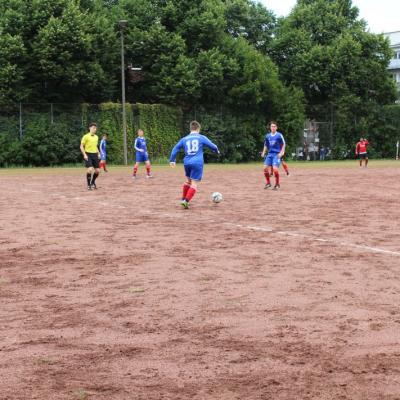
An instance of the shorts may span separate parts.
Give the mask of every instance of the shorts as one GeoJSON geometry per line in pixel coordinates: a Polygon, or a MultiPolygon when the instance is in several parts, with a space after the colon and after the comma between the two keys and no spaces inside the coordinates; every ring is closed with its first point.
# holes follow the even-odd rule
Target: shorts
{"type": "Polygon", "coordinates": [[[193,180],[199,181],[202,179],[203,171],[203,164],[186,164],[188,165],[184,165],[185,173],[186,177],[187,177],[193,180]]]}
{"type": "Polygon", "coordinates": [[[368,154],[366,153],[360,153],[359,155],[360,159],[364,159],[368,158],[368,154]]]}
{"type": "Polygon", "coordinates": [[[137,150],[136,155],[136,162],[145,162],[149,161],[148,153],[146,152],[138,152],[137,150]]]}
{"type": "Polygon", "coordinates": [[[90,168],[91,167],[95,168],[99,168],[99,158],[97,153],[86,153],[88,158],[89,159],[85,160],[85,164],[86,168],[90,168]]]}
{"type": "Polygon", "coordinates": [[[107,156],[106,153],[100,153],[100,160],[102,161],[106,161],[107,160],[107,156]]]}
{"type": "Polygon", "coordinates": [[[281,163],[281,159],[279,158],[277,153],[271,153],[273,154],[268,154],[265,158],[264,165],[269,166],[271,166],[279,168],[279,167],[281,163]]]}

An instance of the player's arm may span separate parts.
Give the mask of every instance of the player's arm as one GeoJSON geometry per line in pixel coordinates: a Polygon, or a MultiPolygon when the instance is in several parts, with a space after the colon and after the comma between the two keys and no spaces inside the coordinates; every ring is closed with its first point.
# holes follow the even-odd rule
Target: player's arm
{"type": "Polygon", "coordinates": [[[203,145],[204,145],[209,148],[214,152],[218,154],[220,154],[218,147],[210,140],[207,137],[203,136],[203,145]]]}
{"type": "Polygon", "coordinates": [[[358,155],[359,151],[360,143],[358,142],[356,146],[355,154],[358,155]]]}
{"type": "Polygon", "coordinates": [[[83,156],[84,160],[87,160],[88,158],[88,157],[85,151],[84,146],[85,142],[83,141],[81,141],[80,148],[80,150],[83,156]]]}
{"type": "Polygon", "coordinates": [[[178,153],[183,146],[183,139],[181,139],[174,147],[171,152],[170,159],[170,165],[171,167],[175,167],[176,163],[176,158],[178,153]]]}
{"type": "Polygon", "coordinates": [[[265,145],[264,144],[263,150],[261,154],[261,157],[264,158],[268,150],[268,147],[265,145]]]}
{"type": "Polygon", "coordinates": [[[134,148],[135,150],[140,152],[144,152],[145,151],[137,146],[138,139],[136,137],[134,144],[134,148]]]}
{"type": "Polygon", "coordinates": [[[282,158],[283,157],[285,153],[286,143],[284,138],[283,136],[281,137],[282,141],[281,150],[279,154],[278,155],[279,158],[282,158]]]}
{"type": "Polygon", "coordinates": [[[264,145],[263,150],[261,153],[261,157],[264,158],[268,151],[267,142],[267,136],[266,136],[264,141],[264,145]]]}

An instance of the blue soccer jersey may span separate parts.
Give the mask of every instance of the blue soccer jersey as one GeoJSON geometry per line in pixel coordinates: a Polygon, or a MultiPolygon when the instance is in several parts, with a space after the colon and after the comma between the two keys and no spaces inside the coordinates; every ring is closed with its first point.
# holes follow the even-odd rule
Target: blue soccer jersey
{"type": "Polygon", "coordinates": [[[147,143],[145,138],[143,137],[137,137],[135,140],[134,147],[136,151],[136,162],[145,162],[149,161],[149,159],[147,151],[147,143]]]}
{"type": "Polygon", "coordinates": [[[100,143],[100,156],[101,160],[106,160],[107,155],[106,148],[106,140],[103,138],[100,143]]]}
{"type": "Polygon", "coordinates": [[[268,133],[265,138],[264,144],[268,149],[268,153],[271,154],[276,154],[280,153],[282,149],[285,145],[285,141],[283,135],[279,132],[277,132],[273,135],[272,133],[268,133]]]}
{"type": "Polygon", "coordinates": [[[143,137],[137,137],[135,140],[134,147],[137,152],[142,153],[147,153],[147,143],[145,138],[143,137]]]}
{"type": "Polygon", "coordinates": [[[219,153],[218,147],[205,136],[198,133],[191,133],[183,138],[176,144],[171,153],[170,162],[175,162],[177,154],[181,149],[184,149],[185,155],[184,160],[184,164],[187,165],[192,164],[203,165],[204,162],[203,151],[204,146],[210,148],[214,153],[219,153]]]}

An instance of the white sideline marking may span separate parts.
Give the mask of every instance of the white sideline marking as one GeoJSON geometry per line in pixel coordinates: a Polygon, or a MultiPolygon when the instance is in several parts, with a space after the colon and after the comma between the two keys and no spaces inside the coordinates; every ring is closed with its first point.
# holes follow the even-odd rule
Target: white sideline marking
{"type": "MultiPolygon", "coordinates": [[[[249,230],[273,233],[279,234],[280,235],[296,237],[311,240],[317,242],[330,243],[339,246],[356,249],[377,253],[386,254],[396,256],[400,256],[400,252],[374,247],[363,245],[358,245],[353,243],[343,242],[334,239],[318,238],[308,235],[294,232],[276,231],[270,227],[245,226],[245,225],[223,222],[220,224],[231,226],[242,229],[249,230]]],[[[126,206],[109,203],[102,201],[95,203],[116,208],[124,209],[128,208],[126,206]]],[[[181,217],[181,214],[162,213],[161,215],[168,218],[172,218],[181,217]]],[[[21,189],[21,191],[35,193],[42,193],[41,191],[29,189],[21,189]]],[[[65,195],[55,193],[50,195],[54,197],[67,198],[65,195]]],[[[86,201],[88,197],[73,197],[72,200],[82,200],[86,201]]],[[[215,220],[205,220],[203,219],[200,221],[204,222],[219,223],[215,220]]],[[[146,215],[154,215],[153,211],[145,214],[146,215]]]]}
{"type": "Polygon", "coordinates": [[[268,227],[262,227],[248,226],[237,224],[229,223],[225,223],[225,225],[230,225],[242,229],[257,231],[268,232],[273,232],[281,235],[288,236],[298,237],[314,241],[335,244],[333,245],[357,249],[376,253],[389,254],[389,255],[400,256],[400,252],[374,247],[363,245],[353,244],[355,243],[342,242],[334,239],[316,238],[312,236],[304,234],[291,232],[280,231],[276,231],[272,228],[268,227]]]}

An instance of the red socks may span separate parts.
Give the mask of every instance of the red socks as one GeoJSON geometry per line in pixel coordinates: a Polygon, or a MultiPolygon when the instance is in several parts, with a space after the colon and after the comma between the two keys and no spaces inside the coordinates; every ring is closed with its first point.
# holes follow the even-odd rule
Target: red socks
{"type": "Polygon", "coordinates": [[[270,176],[269,171],[265,171],[264,174],[264,175],[266,179],[267,184],[270,184],[270,176]]]}
{"type": "Polygon", "coordinates": [[[279,181],[280,176],[279,178],[279,173],[276,169],[276,171],[274,171],[275,179],[275,185],[280,185],[280,179],[279,181]]]}
{"type": "Polygon", "coordinates": [[[196,192],[196,189],[192,188],[193,187],[189,187],[189,190],[188,188],[186,196],[185,198],[188,202],[191,201],[194,196],[196,192]]]}
{"type": "Polygon", "coordinates": [[[287,174],[288,172],[288,168],[287,164],[282,162],[283,169],[284,169],[287,174]]]}
{"type": "Polygon", "coordinates": [[[149,177],[151,174],[151,166],[149,165],[150,166],[146,166],[147,174],[149,177]]]}
{"type": "Polygon", "coordinates": [[[182,198],[183,200],[186,199],[187,194],[189,189],[190,189],[190,185],[186,183],[183,186],[182,198]]]}
{"type": "Polygon", "coordinates": [[[133,176],[136,176],[138,169],[138,167],[134,167],[133,172],[133,176]]]}

